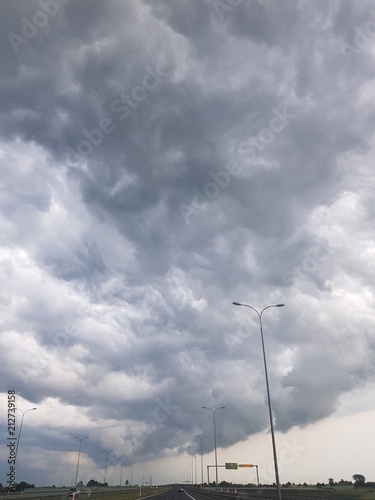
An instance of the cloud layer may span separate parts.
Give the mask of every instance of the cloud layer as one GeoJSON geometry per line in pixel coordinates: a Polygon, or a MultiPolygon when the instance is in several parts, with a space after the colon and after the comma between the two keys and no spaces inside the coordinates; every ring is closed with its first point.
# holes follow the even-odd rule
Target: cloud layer
{"type": "Polygon", "coordinates": [[[91,435],[85,450],[93,468],[103,466],[103,449],[113,449],[112,461],[138,462],[181,454],[191,447],[195,435],[207,432],[206,451],[213,450],[212,417],[202,406],[226,406],[217,422],[221,446],[228,447],[268,428],[268,419],[258,318],[252,310],[231,306],[234,299],[260,308],[283,301],[287,307],[265,311],[263,321],[276,428],[283,432],[321,420],[334,412],[342,395],[373,382],[374,269],[373,260],[374,125],[373,82],[375,23],[371,2],[269,2],[160,1],[13,1],[2,1],[0,152],[1,200],[1,312],[0,357],[2,393],[14,388],[24,407],[38,406],[38,416],[28,414],[28,423],[35,431],[27,443],[45,452],[77,450],[73,435],[91,435]]]}

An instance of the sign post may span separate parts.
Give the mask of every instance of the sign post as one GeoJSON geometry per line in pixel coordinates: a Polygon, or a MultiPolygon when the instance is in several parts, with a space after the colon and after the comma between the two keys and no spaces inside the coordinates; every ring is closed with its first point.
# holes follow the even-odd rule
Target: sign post
{"type": "Polygon", "coordinates": [[[249,468],[256,467],[257,482],[258,490],[259,492],[259,478],[258,469],[258,465],[254,464],[238,464],[238,468],[245,468],[245,467],[249,468]]]}

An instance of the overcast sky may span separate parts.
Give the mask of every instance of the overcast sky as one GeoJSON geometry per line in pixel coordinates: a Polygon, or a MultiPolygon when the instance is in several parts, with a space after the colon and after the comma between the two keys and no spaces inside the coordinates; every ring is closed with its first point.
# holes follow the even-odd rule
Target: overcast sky
{"type": "MultiPolygon", "coordinates": [[[[0,118],[1,239],[0,296],[1,443],[1,482],[5,485],[8,468],[7,393],[14,389],[18,409],[38,408],[25,416],[19,453],[19,479],[41,485],[74,484],[79,442],[74,436],[83,438],[79,479],[102,481],[108,452],[107,482],[118,485],[123,463],[123,482],[132,475],[133,482],[179,482],[189,479],[190,461],[201,442],[193,437],[207,435],[202,441],[205,465],[213,464],[213,417],[204,407],[226,407],[216,413],[219,462],[258,462],[261,482],[273,482],[272,454],[259,323],[255,311],[231,305],[236,300],[260,309],[271,304],[286,303],[284,308],[269,308],[262,315],[282,481],[310,482],[346,479],[359,472],[371,480],[375,386],[374,239],[374,93],[375,9],[372,1],[305,0],[2,0],[0,6],[1,107],[0,118]]],[[[251,471],[220,471],[222,479],[256,481],[251,471]]]]}

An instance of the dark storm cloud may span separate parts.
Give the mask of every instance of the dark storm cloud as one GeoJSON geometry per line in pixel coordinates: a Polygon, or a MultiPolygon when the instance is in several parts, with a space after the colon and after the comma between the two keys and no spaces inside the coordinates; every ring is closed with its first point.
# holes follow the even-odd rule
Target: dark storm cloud
{"type": "Polygon", "coordinates": [[[87,453],[95,464],[102,459],[96,450],[105,446],[137,461],[187,451],[195,434],[208,433],[206,452],[213,449],[212,422],[201,406],[227,406],[218,423],[221,446],[230,446],[268,427],[259,328],[255,314],[232,306],[233,299],[260,306],[285,301],[285,309],[266,311],[264,320],[276,425],[282,431],[321,419],[333,413],[342,394],[370,380],[362,369],[363,351],[353,349],[353,339],[368,331],[368,352],[373,352],[371,298],[373,292],[371,258],[372,224],[372,134],[374,119],[370,76],[372,66],[371,3],[327,2],[232,2],[223,13],[210,1],[53,2],[2,2],[2,89],[0,123],[2,283],[1,295],[3,330],[0,338],[3,391],[13,386],[21,397],[48,409],[57,406],[67,421],[53,435],[39,427],[32,444],[41,439],[44,449],[76,449],[67,434],[91,432],[87,453]],[[362,306],[362,317],[353,313],[364,293],[368,297],[362,306]],[[367,38],[361,47],[359,30],[367,30],[367,38]]]}

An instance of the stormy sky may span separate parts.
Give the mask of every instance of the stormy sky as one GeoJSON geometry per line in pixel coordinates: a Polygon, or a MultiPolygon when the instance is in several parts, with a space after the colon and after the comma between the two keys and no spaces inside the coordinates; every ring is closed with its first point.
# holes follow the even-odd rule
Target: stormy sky
{"type": "MultiPolygon", "coordinates": [[[[73,484],[79,437],[83,438],[80,480],[101,479],[108,450],[109,484],[118,484],[119,465],[134,470],[133,482],[183,481],[201,436],[207,463],[213,463],[213,414],[201,407],[226,407],[215,414],[221,462],[236,462],[242,445],[252,441],[251,459],[259,462],[260,473],[269,467],[271,445],[259,321],[254,310],[232,306],[234,300],[261,309],[282,302],[286,307],[267,309],[262,316],[277,440],[314,436],[323,436],[322,424],[344,433],[354,460],[346,472],[340,447],[332,459],[338,479],[370,471],[363,441],[350,438],[360,429],[370,434],[374,408],[374,212],[374,99],[375,9],[371,1],[185,0],[1,0],[0,217],[0,299],[1,441],[1,482],[6,483],[8,453],[7,404],[8,390],[16,391],[17,430],[24,410],[38,407],[25,415],[19,454],[19,479],[39,484],[73,484]]],[[[314,438],[289,452],[294,461],[285,461],[281,480],[315,480],[307,465],[295,472],[313,446],[314,438]]],[[[322,482],[333,474],[322,469],[316,475],[322,482]]],[[[273,482],[272,474],[263,473],[264,482],[273,482]]]]}

